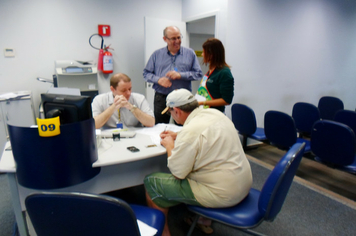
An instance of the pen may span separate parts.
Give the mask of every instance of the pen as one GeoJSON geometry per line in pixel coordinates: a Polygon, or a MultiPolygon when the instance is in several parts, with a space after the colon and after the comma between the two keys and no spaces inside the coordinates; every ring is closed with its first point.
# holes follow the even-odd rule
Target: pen
{"type": "Polygon", "coordinates": [[[165,132],[167,130],[167,126],[166,126],[163,132],[165,132]]]}

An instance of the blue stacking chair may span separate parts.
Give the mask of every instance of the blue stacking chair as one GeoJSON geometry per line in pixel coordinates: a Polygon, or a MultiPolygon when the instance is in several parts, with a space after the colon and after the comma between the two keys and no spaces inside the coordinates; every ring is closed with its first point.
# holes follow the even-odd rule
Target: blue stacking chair
{"type": "Polygon", "coordinates": [[[292,112],[292,116],[295,122],[296,127],[297,131],[299,134],[299,138],[308,137],[310,137],[312,129],[313,126],[316,121],[320,120],[320,115],[319,110],[315,105],[308,103],[303,102],[299,102],[294,104],[292,112]]]}
{"type": "Polygon", "coordinates": [[[305,152],[310,152],[311,148],[310,147],[310,141],[302,138],[297,138],[297,131],[294,120],[291,116],[285,113],[278,111],[267,111],[264,118],[264,127],[266,136],[269,141],[271,145],[275,146],[280,149],[284,150],[288,150],[296,143],[305,143],[305,152]]]}
{"type": "Polygon", "coordinates": [[[318,106],[319,112],[320,110],[320,115],[321,119],[332,120],[333,120],[335,115],[339,110],[343,110],[344,109],[344,105],[342,101],[338,98],[330,96],[324,96],[319,99],[318,106]]]}
{"type": "Polygon", "coordinates": [[[267,179],[261,191],[252,188],[247,196],[243,201],[232,207],[224,208],[208,208],[188,205],[188,209],[194,213],[197,214],[188,233],[188,236],[192,233],[195,226],[200,216],[202,216],[221,223],[241,230],[247,233],[255,235],[262,235],[250,230],[256,227],[264,221],[273,221],[281,210],[283,204],[303,155],[305,144],[303,143],[297,143],[286,153],[276,165],[267,179]]]}
{"type": "Polygon", "coordinates": [[[243,104],[233,104],[231,108],[232,120],[233,124],[234,122],[235,127],[243,137],[243,142],[242,140],[243,147],[246,151],[247,147],[247,139],[249,138],[260,141],[266,141],[267,139],[263,128],[257,127],[257,124],[255,114],[253,110],[249,107],[243,104]]]}
{"type": "Polygon", "coordinates": [[[66,235],[85,236],[111,235],[130,236],[139,236],[140,234],[136,218],[158,230],[157,235],[162,235],[165,222],[165,216],[161,211],[151,208],[135,205],[130,206],[122,200],[108,196],[102,195],[78,193],[67,193],[43,192],[33,194],[27,197],[25,201],[26,208],[37,235],[40,236],[62,236],[66,235]]]}
{"type": "Polygon", "coordinates": [[[315,160],[324,163],[329,166],[351,173],[356,174],[356,157],[355,153],[356,147],[356,141],[355,134],[352,129],[348,126],[344,124],[338,122],[323,120],[315,123],[312,133],[311,140],[311,144],[312,152],[316,155],[315,160]]]}
{"type": "Polygon", "coordinates": [[[356,113],[355,111],[347,110],[341,110],[337,112],[334,118],[334,121],[339,122],[345,124],[351,128],[354,132],[356,135],[356,113]]]}

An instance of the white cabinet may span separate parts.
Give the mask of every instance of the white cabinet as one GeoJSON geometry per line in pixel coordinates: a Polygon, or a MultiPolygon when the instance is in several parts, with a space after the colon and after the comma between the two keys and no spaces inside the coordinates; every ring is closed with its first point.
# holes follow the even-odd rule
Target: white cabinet
{"type": "Polygon", "coordinates": [[[2,155],[2,153],[4,146],[7,140],[8,133],[7,128],[7,124],[18,126],[28,127],[36,124],[34,108],[31,96],[31,92],[27,91],[18,92],[3,94],[0,95],[0,151],[2,155]]]}

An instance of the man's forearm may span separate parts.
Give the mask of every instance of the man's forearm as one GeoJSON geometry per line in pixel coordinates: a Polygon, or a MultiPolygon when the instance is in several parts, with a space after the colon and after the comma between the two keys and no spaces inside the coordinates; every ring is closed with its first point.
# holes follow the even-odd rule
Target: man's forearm
{"type": "Polygon", "coordinates": [[[141,124],[147,127],[151,127],[155,125],[155,118],[150,115],[145,113],[138,108],[137,108],[133,110],[132,111],[133,114],[141,124]]]}
{"type": "Polygon", "coordinates": [[[106,123],[110,118],[115,110],[115,106],[112,105],[103,112],[97,116],[94,117],[95,123],[95,128],[98,129],[105,125],[106,123]]]}

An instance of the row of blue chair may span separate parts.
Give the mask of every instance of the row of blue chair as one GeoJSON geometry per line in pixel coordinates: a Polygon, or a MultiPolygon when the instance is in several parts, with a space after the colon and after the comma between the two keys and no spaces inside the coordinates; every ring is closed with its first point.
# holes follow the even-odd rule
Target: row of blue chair
{"type": "Polygon", "coordinates": [[[344,110],[342,101],[337,98],[329,97],[322,97],[326,99],[320,100],[321,101],[327,100],[331,99],[331,100],[335,99],[334,103],[330,102],[330,108],[328,111],[325,107],[327,102],[319,102],[319,106],[317,107],[314,105],[309,103],[301,102],[296,103],[293,107],[292,116],[295,121],[297,129],[300,135],[300,137],[305,136],[310,137],[312,127],[316,121],[321,120],[331,120],[339,122],[346,124],[351,127],[356,132],[356,121],[355,117],[356,115],[355,111],[348,110],[344,110]]]}
{"type": "MultiPolygon", "coordinates": [[[[268,140],[266,136],[264,128],[257,127],[256,119],[254,111],[249,107],[243,104],[233,104],[231,108],[232,120],[236,128],[243,137],[242,141],[244,149],[247,150],[247,139],[249,138],[260,141],[265,142],[268,140]]],[[[299,138],[305,137],[310,138],[312,128],[315,122],[321,120],[321,116],[319,110],[319,108],[312,104],[304,102],[299,102],[294,104],[292,112],[292,115],[299,138]]],[[[334,112],[336,112],[332,120],[348,125],[356,134],[356,112],[349,110],[340,109],[334,112]]],[[[285,115],[287,117],[283,118],[289,123],[293,123],[293,121],[285,115]]],[[[290,147],[290,143],[289,145],[282,145],[285,146],[290,147]]],[[[330,97],[322,97],[327,99],[330,97]]],[[[293,125],[289,125],[290,128],[293,125]]],[[[294,128],[292,132],[294,134],[294,128]]]]}
{"type": "Polygon", "coordinates": [[[305,142],[306,143],[305,152],[310,152],[310,141],[297,137],[297,132],[293,118],[286,114],[278,111],[269,111],[265,114],[264,121],[264,128],[257,127],[256,119],[254,111],[249,107],[243,104],[233,104],[231,108],[232,120],[236,128],[243,137],[242,142],[244,150],[248,150],[247,143],[247,139],[249,138],[260,141],[269,143],[283,150],[288,150],[293,144],[305,142]]]}
{"type": "Polygon", "coordinates": [[[262,140],[283,150],[289,150],[291,146],[297,143],[305,143],[305,154],[311,155],[316,155],[315,159],[328,165],[352,173],[356,172],[355,146],[350,145],[356,142],[352,137],[356,132],[356,112],[347,110],[339,110],[336,114],[333,121],[318,119],[318,108],[311,104],[307,103],[296,103],[293,108],[293,115],[291,116],[285,113],[278,111],[267,111],[264,118],[264,128],[256,128],[256,119],[253,110],[247,106],[242,104],[234,104],[232,107],[232,120],[236,128],[243,137],[243,145],[245,150],[247,150],[247,137],[261,141],[262,140]],[[330,135],[317,135],[317,132],[326,133],[330,135]],[[302,138],[307,135],[310,139],[302,138]],[[304,135],[298,137],[298,133],[304,135]],[[332,130],[328,127],[334,127],[332,130]],[[339,161],[334,159],[340,159],[339,161]]]}

